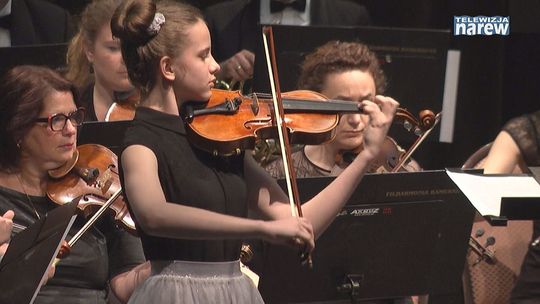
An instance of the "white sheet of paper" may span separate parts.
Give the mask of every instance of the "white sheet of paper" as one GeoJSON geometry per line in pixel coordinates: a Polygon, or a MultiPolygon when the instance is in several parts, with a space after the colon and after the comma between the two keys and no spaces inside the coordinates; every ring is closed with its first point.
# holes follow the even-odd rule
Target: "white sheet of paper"
{"type": "Polygon", "coordinates": [[[495,216],[500,216],[501,197],[540,197],[540,185],[532,176],[524,175],[490,175],[474,174],[458,172],[454,172],[446,170],[447,173],[452,180],[465,195],[482,216],[490,215],[495,216]]]}

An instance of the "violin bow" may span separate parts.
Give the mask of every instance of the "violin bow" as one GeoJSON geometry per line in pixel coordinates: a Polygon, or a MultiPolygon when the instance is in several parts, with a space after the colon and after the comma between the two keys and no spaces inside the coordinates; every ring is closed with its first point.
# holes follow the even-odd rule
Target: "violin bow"
{"type": "MultiPolygon", "coordinates": [[[[79,240],[82,235],[91,228],[94,223],[104,214],[113,203],[120,195],[122,192],[122,188],[119,188],[95,213],[80,229],[67,243],[68,249],[71,249],[75,243],[79,240]]],[[[53,264],[56,266],[60,262],[60,258],[56,258],[53,264]]]]}
{"type": "MultiPolygon", "coordinates": [[[[285,177],[291,210],[292,217],[303,217],[296,180],[296,176],[292,162],[291,151],[287,127],[285,120],[278,75],[272,27],[270,26],[264,26],[262,32],[267,65],[270,82],[272,97],[274,108],[274,120],[278,131],[278,135],[284,168],[285,177]]],[[[308,266],[312,269],[312,261],[311,254],[307,253],[306,259],[308,266]]]]}
{"type": "MultiPolygon", "coordinates": [[[[85,224],[67,243],[68,248],[71,248],[80,238],[99,218],[118,197],[121,194],[122,190],[120,187],[106,202],[106,203],[101,206],[98,210],[85,224]]],[[[13,232],[20,232],[26,229],[27,227],[19,224],[13,223],[13,230],[12,235],[13,237],[13,232]]],[[[55,266],[61,261],[57,257],[53,263],[55,266]]]]}

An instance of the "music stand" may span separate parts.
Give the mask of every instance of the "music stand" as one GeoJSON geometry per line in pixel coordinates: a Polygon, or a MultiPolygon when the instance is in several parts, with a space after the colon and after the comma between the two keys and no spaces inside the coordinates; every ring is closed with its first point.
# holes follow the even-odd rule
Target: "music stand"
{"type": "Polygon", "coordinates": [[[98,122],[84,122],[79,131],[78,140],[78,144],[99,144],[108,148],[118,156],[121,152],[124,135],[128,127],[131,125],[131,121],[128,120],[124,121],[98,122]]]}
{"type": "Polygon", "coordinates": [[[67,44],[64,43],[60,44],[52,44],[36,45],[22,46],[4,47],[0,48],[0,76],[4,75],[5,72],[11,68],[20,65],[33,65],[46,66],[53,69],[57,69],[65,66],[66,60],[67,44]]]}
{"type": "MultiPolygon", "coordinates": [[[[429,294],[430,303],[448,303],[461,300],[461,279],[470,233],[475,211],[466,198],[452,182],[444,171],[426,171],[414,173],[367,174],[341,213],[318,240],[313,255],[314,266],[312,270],[299,266],[298,252],[282,246],[266,245],[259,288],[266,303],[295,303],[337,301],[355,302],[370,299],[383,299],[416,295],[429,294]]],[[[333,178],[298,179],[299,190],[302,202],[308,200],[331,182],[333,178]]]]}
{"type": "Polygon", "coordinates": [[[540,167],[529,167],[531,174],[471,174],[459,169],[448,169],[450,175],[453,175],[456,183],[468,197],[468,198],[476,207],[481,215],[493,226],[506,226],[508,220],[535,220],[540,219],[540,195],[540,167]],[[500,205],[494,204],[500,200],[500,205]],[[493,191],[489,191],[490,188],[496,189],[493,191]]]}
{"type": "MultiPolygon", "coordinates": [[[[536,220],[540,219],[540,197],[502,197],[501,200],[501,216],[503,216],[508,220],[536,220]]],[[[540,185],[540,167],[528,167],[532,175],[540,185]]]]}
{"type": "Polygon", "coordinates": [[[0,263],[0,286],[2,286],[2,292],[0,292],[0,303],[21,304],[33,303],[42,285],[42,283],[47,274],[48,269],[52,264],[60,249],[61,241],[65,239],[68,232],[75,218],[75,210],[78,202],[72,202],[59,207],[51,211],[45,216],[23,231],[14,236],[11,241],[5,255],[0,263]]]}

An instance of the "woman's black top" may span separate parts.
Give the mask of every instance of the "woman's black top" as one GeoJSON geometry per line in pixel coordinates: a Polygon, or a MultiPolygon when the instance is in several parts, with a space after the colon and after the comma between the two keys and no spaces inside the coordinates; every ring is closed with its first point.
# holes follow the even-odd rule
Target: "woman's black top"
{"type": "MultiPolygon", "coordinates": [[[[179,116],[164,113],[143,107],[138,107],[132,125],[126,132],[124,146],[139,145],[145,146],[153,152],[157,158],[159,180],[167,202],[200,208],[224,214],[240,217],[247,217],[246,188],[243,173],[243,154],[231,157],[215,157],[192,146],[187,138],[184,123],[179,116]]],[[[205,240],[177,239],[151,236],[147,234],[137,225],[142,241],[145,254],[148,260],[176,260],[199,261],[229,261],[239,259],[241,240],[205,240]]],[[[137,216],[132,212],[136,224],[137,216]]],[[[127,199],[129,204],[129,192],[127,192],[127,199]]]]}
{"type": "Polygon", "coordinates": [[[85,121],[98,121],[94,106],[93,99],[94,84],[92,83],[81,90],[79,94],[80,95],[76,103],[78,107],[84,107],[86,110],[85,117],[85,121]]]}
{"type": "MultiPolygon", "coordinates": [[[[140,240],[123,230],[118,228],[110,216],[104,216],[75,243],[69,255],[57,264],[55,274],[41,289],[34,303],[98,303],[103,304],[107,303],[108,280],[121,273],[129,270],[145,261],[141,248],[140,240]]],[[[27,227],[36,221],[37,217],[36,212],[41,217],[58,206],[46,197],[31,196],[0,186],[0,213],[4,214],[8,210],[13,210],[15,214],[14,222],[27,227]]],[[[68,235],[68,240],[83,226],[86,221],[78,216],[68,235]]]]}

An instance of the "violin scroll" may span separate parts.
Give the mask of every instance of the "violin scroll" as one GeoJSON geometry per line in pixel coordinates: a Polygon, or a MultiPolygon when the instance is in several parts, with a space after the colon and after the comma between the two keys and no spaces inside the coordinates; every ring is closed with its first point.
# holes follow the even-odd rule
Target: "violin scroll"
{"type": "Polygon", "coordinates": [[[419,112],[420,124],[423,130],[425,130],[433,127],[436,121],[436,116],[433,111],[425,109],[419,112]]]}
{"type": "Polygon", "coordinates": [[[478,255],[478,259],[473,263],[473,267],[474,266],[483,261],[487,262],[489,264],[495,264],[497,260],[496,261],[495,253],[491,250],[487,248],[495,243],[495,237],[488,237],[485,245],[480,244],[473,235],[469,239],[469,248],[478,255]]]}
{"type": "Polygon", "coordinates": [[[433,111],[426,109],[419,112],[418,119],[405,108],[398,108],[394,119],[394,123],[402,123],[404,127],[407,131],[412,131],[416,136],[420,136],[427,130],[432,128],[436,122],[436,116],[433,111]]]}

